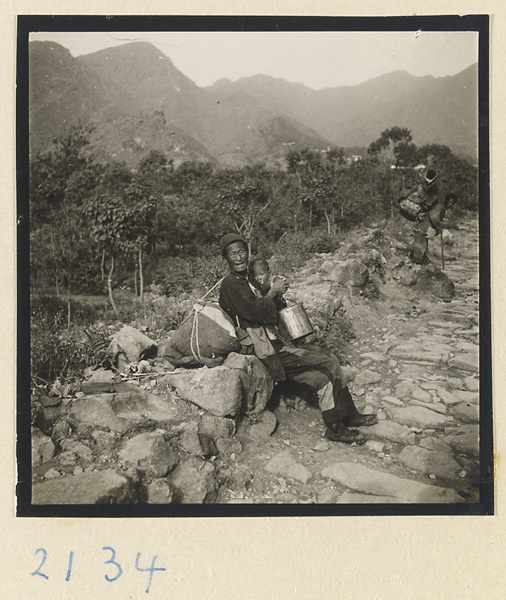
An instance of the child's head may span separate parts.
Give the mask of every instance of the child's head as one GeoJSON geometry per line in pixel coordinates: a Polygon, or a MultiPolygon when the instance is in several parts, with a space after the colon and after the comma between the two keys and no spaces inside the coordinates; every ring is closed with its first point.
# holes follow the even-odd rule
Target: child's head
{"type": "Polygon", "coordinates": [[[270,268],[268,262],[264,259],[256,259],[251,261],[249,267],[249,277],[251,282],[260,290],[265,293],[270,289],[271,279],[270,268]]]}

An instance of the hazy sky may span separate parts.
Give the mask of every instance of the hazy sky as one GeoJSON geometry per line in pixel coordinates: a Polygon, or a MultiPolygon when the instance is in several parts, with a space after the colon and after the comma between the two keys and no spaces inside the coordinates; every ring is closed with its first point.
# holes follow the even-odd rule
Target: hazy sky
{"type": "Polygon", "coordinates": [[[439,77],[458,73],[478,60],[478,34],[474,32],[414,32],[135,32],[89,33],[31,33],[30,40],[52,40],[64,46],[75,56],[132,41],[147,41],[152,43],[171,59],[177,68],[200,86],[207,86],[224,77],[232,80],[261,73],[294,82],[301,82],[314,89],[344,85],[353,85],[394,70],[404,70],[415,76],[432,75],[439,77]]]}

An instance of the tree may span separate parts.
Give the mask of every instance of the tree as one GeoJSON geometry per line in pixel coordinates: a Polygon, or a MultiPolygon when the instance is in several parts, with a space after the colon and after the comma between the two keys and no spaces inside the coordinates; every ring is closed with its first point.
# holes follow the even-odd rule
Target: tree
{"type": "Polygon", "coordinates": [[[157,235],[155,226],[157,219],[158,207],[161,201],[163,191],[171,185],[173,169],[173,161],[167,159],[165,154],[154,149],[140,162],[138,172],[126,190],[126,201],[129,211],[129,226],[127,236],[123,241],[124,249],[135,256],[134,261],[135,267],[134,278],[135,290],[139,292],[139,300],[143,303],[144,285],[144,266],[143,255],[148,251],[153,251],[156,245],[157,235]],[[139,286],[137,286],[137,277],[139,277],[139,286]]]}
{"type": "Polygon", "coordinates": [[[86,151],[89,143],[90,129],[71,128],[68,134],[58,139],[52,149],[46,153],[37,155],[31,162],[30,179],[31,257],[31,267],[35,272],[41,271],[52,277],[58,297],[62,290],[66,290],[67,308],[67,325],[70,329],[71,317],[71,299],[83,261],[89,246],[87,242],[88,233],[83,220],[82,205],[101,181],[103,170],[86,151]]]}
{"type": "Polygon", "coordinates": [[[262,213],[266,210],[271,200],[266,191],[265,186],[262,180],[266,174],[262,168],[249,167],[234,173],[225,187],[218,195],[221,207],[232,221],[235,228],[246,240],[250,251],[256,226],[262,213]]]}
{"type": "Polygon", "coordinates": [[[370,144],[367,151],[371,157],[385,163],[399,165],[403,163],[415,161],[414,167],[417,159],[415,149],[417,148],[412,143],[412,136],[409,129],[395,126],[394,127],[384,130],[377,139],[370,144]]]}
{"type": "Polygon", "coordinates": [[[119,194],[104,193],[102,189],[93,196],[85,206],[85,212],[90,220],[90,233],[105,251],[109,259],[109,270],[107,278],[107,289],[112,308],[118,317],[119,314],[113,293],[113,276],[118,256],[130,253],[132,248],[132,241],[135,236],[135,208],[129,207],[124,198],[119,194]]]}
{"type": "Polygon", "coordinates": [[[323,190],[321,178],[323,170],[320,154],[307,148],[299,152],[292,151],[287,154],[287,171],[294,174],[298,185],[296,188],[295,195],[298,201],[297,216],[302,206],[308,207],[308,218],[309,234],[312,230],[313,218],[313,212],[315,208],[315,204],[320,201],[323,190]]]}

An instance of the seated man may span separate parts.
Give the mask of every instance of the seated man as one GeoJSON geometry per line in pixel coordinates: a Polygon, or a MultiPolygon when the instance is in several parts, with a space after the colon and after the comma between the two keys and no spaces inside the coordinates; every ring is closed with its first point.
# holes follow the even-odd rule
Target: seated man
{"type": "MultiPolygon", "coordinates": [[[[285,370],[286,378],[305,384],[316,390],[323,419],[327,427],[325,436],[330,440],[346,443],[365,443],[365,437],[354,428],[377,423],[377,415],[363,415],[358,412],[346,383],[343,372],[335,356],[326,354],[321,350],[299,347],[276,338],[272,343],[285,370]]],[[[264,297],[256,295],[248,279],[249,252],[246,242],[239,234],[227,234],[220,241],[221,252],[229,267],[229,273],[221,283],[219,303],[222,309],[243,329],[277,325],[278,313],[276,301],[287,289],[286,282],[281,278],[274,279],[264,297]]]]}

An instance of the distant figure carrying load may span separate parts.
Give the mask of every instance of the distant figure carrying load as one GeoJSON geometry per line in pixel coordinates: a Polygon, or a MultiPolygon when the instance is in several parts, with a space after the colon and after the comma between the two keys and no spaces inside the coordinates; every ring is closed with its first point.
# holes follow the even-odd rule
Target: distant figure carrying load
{"type": "Polygon", "coordinates": [[[438,174],[434,168],[427,170],[418,186],[402,194],[398,201],[401,214],[409,220],[415,223],[413,245],[409,255],[410,259],[417,264],[426,264],[430,261],[427,256],[428,246],[428,241],[442,232],[442,223],[446,210],[446,201],[455,196],[449,194],[444,201],[439,200],[437,182],[438,174]]]}

